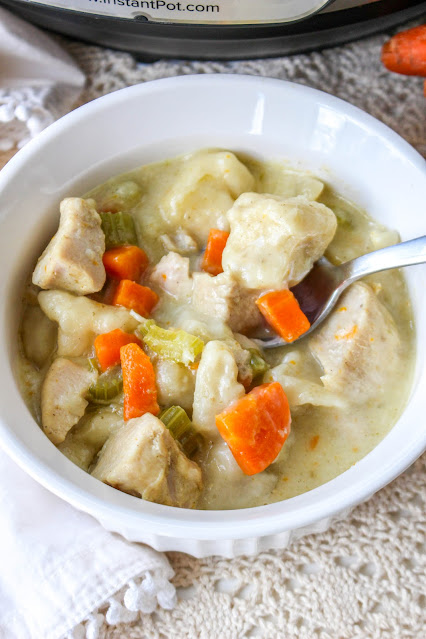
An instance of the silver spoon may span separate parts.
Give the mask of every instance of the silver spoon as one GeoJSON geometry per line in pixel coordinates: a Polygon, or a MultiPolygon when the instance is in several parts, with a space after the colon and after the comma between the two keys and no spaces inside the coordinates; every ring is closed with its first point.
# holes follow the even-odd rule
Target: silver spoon
{"type": "MultiPolygon", "coordinates": [[[[377,250],[336,266],[333,265],[324,257],[317,261],[303,280],[291,289],[303,311],[311,323],[310,329],[302,335],[300,339],[313,331],[328,315],[335,305],[343,291],[352,283],[365,276],[385,270],[422,263],[426,263],[426,235],[418,238],[377,250]]],[[[261,347],[265,349],[275,348],[287,344],[281,337],[256,339],[261,347]]]]}

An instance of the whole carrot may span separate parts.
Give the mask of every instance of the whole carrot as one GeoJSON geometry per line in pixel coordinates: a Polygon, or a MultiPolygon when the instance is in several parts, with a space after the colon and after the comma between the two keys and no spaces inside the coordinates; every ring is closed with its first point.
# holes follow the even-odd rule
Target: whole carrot
{"type": "Polygon", "coordinates": [[[388,70],[405,75],[410,75],[426,77],[426,24],[424,24],[398,33],[383,45],[381,58],[384,65],[388,70]]]}

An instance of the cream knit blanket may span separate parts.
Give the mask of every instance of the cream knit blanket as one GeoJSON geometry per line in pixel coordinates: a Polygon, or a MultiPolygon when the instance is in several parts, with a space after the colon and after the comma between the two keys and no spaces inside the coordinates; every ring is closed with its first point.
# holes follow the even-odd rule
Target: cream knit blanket
{"type": "MultiPolygon", "coordinates": [[[[309,536],[296,542],[287,550],[264,553],[256,557],[227,560],[215,558],[200,560],[178,553],[170,553],[169,558],[176,572],[175,583],[178,589],[179,602],[173,611],[160,610],[136,623],[102,631],[102,639],[240,639],[252,637],[267,639],[421,639],[426,636],[426,562],[425,485],[426,455],[413,467],[365,504],[355,509],[350,517],[322,534],[309,536]]],[[[326,91],[355,104],[390,126],[426,156],[426,102],[421,79],[390,74],[380,65],[380,48],[387,36],[381,35],[351,44],[319,52],[272,59],[222,63],[211,62],[161,61],[148,64],[137,63],[130,55],[69,42],[65,46],[88,77],[88,86],[82,98],[83,102],[126,86],[157,78],[194,73],[242,73],[288,79],[326,91]]]]}
{"type": "MultiPolygon", "coordinates": [[[[426,564],[425,485],[426,455],[368,502],[356,508],[347,519],[336,524],[325,533],[308,536],[296,542],[287,550],[266,552],[256,557],[227,560],[216,558],[200,560],[178,553],[169,553],[169,558],[176,572],[174,582],[178,590],[179,602],[173,611],[159,610],[135,623],[102,628],[101,639],[240,639],[252,637],[267,639],[421,639],[426,636],[426,564]]],[[[132,84],[163,77],[193,73],[242,73],[287,79],[327,91],[360,107],[391,127],[426,156],[426,102],[421,79],[391,75],[380,64],[380,48],[387,36],[381,35],[321,52],[273,59],[223,63],[213,62],[161,61],[148,64],[138,63],[129,55],[61,39],[61,43],[76,60],[88,78],[88,85],[81,99],[82,103],[104,94],[132,84]]]]}

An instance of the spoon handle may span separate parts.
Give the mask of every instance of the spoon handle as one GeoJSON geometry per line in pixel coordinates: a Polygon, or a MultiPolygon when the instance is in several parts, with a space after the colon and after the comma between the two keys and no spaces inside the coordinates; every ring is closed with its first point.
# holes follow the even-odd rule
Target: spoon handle
{"type": "Polygon", "coordinates": [[[348,284],[349,284],[367,275],[385,270],[422,263],[426,263],[426,235],[421,237],[374,251],[343,264],[340,267],[344,273],[344,277],[348,284]]]}

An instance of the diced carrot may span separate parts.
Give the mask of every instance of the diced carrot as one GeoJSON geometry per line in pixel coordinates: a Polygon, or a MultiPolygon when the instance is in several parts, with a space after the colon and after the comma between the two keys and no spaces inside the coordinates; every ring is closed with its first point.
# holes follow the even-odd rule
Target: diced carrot
{"type": "Polygon", "coordinates": [[[398,33],[383,45],[381,58],[384,66],[389,70],[400,74],[426,77],[426,24],[424,24],[398,33]]]}
{"type": "Polygon", "coordinates": [[[216,229],[210,229],[206,248],[202,262],[202,269],[210,274],[215,276],[223,272],[222,263],[222,255],[229,236],[228,232],[216,229]]]}
{"type": "Polygon", "coordinates": [[[132,309],[144,317],[148,317],[151,311],[157,303],[159,299],[158,295],[150,288],[140,285],[128,279],[123,279],[120,282],[116,290],[113,300],[113,305],[117,305],[132,309]]]}
{"type": "Polygon", "coordinates": [[[142,416],[146,413],[158,414],[160,410],[157,401],[157,390],[156,386],[155,373],[150,359],[140,347],[136,343],[131,343],[121,347],[120,354],[123,378],[124,404],[124,411],[123,415],[125,421],[133,418],[142,416]]]}
{"type": "Polygon", "coordinates": [[[120,348],[125,345],[131,343],[142,345],[140,340],[134,335],[124,332],[120,329],[115,329],[113,331],[99,335],[95,339],[94,344],[97,358],[103,372],[108,368],[120,364],[120,348]]]}
{"type": "Polygon", "coordinates": [[[295,340],[307,331],[310,327],[310,323],[308,319],[301,309],[297,300],[291,291],[287,289],[276,291],[272,291],[265,294],[256,300],[257,306],[267,321],[282,338],[289,343],[295,340]]]}
{"type": "Polygon", "coordinates": [[[118,279],[126,279],[137,282],[148,265],[148,258],[146,254],[141,248],[131,245],[110,249],[103,254],[103,262],[106,272],[110,277],[118,279]]]}
{"type": "Polygon", "coordinates": [[[263,471],[275,460],[290,432],[291,418],[287,397],[281,385],[277,381],[258,386],[243,397],[232,404],[220,414],[216,416],[216,425],[222,437],[227,443],[236,461],[245,474],[252,475],[263,471]]]}

